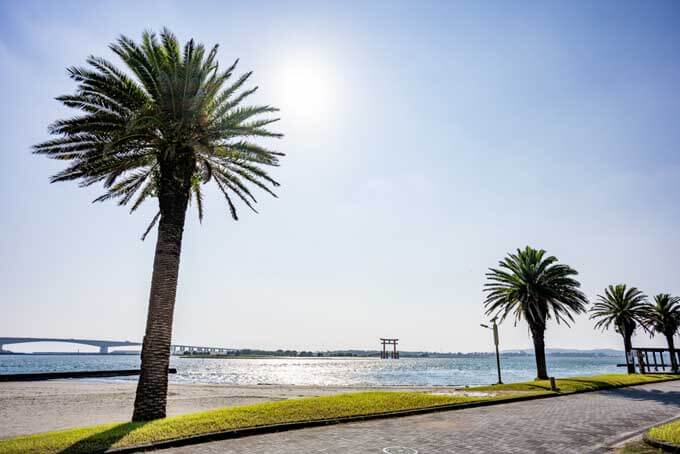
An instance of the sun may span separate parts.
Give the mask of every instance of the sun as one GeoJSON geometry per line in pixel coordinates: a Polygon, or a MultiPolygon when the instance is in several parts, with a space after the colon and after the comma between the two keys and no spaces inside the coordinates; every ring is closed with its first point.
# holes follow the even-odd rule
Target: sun
{"type": "Polygon", "coordinates": [[[320,123],[332,112],[335,106],[337,87],[330,66],[318,59],[306,58],[298,58],[287,63],[281,68],[279,82],[280,108],[287,118],[308,123],[320,123]]]}

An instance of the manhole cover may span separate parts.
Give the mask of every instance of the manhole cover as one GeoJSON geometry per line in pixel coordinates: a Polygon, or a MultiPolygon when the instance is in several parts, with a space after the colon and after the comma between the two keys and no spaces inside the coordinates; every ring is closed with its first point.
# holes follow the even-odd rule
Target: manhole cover
{"type": "Polygon", "coordinates": [[[418,451],[416,449],[405,447],[387,447],[383,449],[383,453],[388,454],[418,454],[418,451]]]}

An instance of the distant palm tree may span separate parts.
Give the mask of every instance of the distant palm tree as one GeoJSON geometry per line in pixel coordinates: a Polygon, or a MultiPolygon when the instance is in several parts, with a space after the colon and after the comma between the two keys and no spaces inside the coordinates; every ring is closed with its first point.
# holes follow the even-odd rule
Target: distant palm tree
{"type": "Polygon", "coordinates": [[[143,237],[157,224],[158,232],[151,284],[147,322],[141,357],[142,363],[133,416],[134,422],[165,417],[167,397],[167,376],[180,256],[187,204],[195,200],[199,218],[203,219],[203,198],[200,186],[212,180],[224,196],[232,217],[238,219],[232,198],[236,197],[252,209],[256,200],[247,185],[251,184],[273,195],[272,188],[279,184],[264,171],[262,166],[277,166],[280,154],[244,139],[251,137],[282,137],[265,127],[279,119],[258,117],[278,110],[270,106],[241,106],[242,102],[258,88],[241,90],[252,73],[246,73],[228,84],[237,63],[220,72],[216,59],[217,45],[209,50],[191,40],[181,48],[175,36],[165,28],[159,37],[146,31],[139,44],[123,36],[109,47],[125,63],[124,71],[100,57],[87,58],[88,68],[73,67],[68,70],[70,77],[78,83],[75,94],[56,98],[65,105],[82,111],[82,115],[54,122],[49,131],[58,137],[34,147],[35,152],[55,159],[72,161],[70,166],[53,176],[51,182],[79,180],[82,187],[102,182],[107,192],[95,201],[117,199],[120,205],[130,204],[133,212],[146,200],[157,198],[158,210],[143,237]]]}
{"type": "Polygon", "coordinates": [[[635,367],[630,358],[632,346],[632,336],[638,326],[644,326],[646,309],[645,307],[647,296],[635,287],[628,288],[624,283],[617,285],[611,285],[605,289],[605,295],[598,295],[598,300],[591,309],[591,319],[599,319],[595,326],[600,329],[608,329],[612,324],[619,334],[623,336],[628,373],[635,373],[635,367]]]}
{"type": "Polygon", "coordinates": [[[674,345],[674,337],[680,328],[680,298],[671,296],[670,294],[658,294],[654,296],[654,304],[646,305],[645,320],[652,336],[656,332],[665,336],[669,347],[672,368],[674,372],[678,372],[678,365],[674,345]]]}
{"type": "Polygon", "coordinates": [[[486,314],[498,317],[501,322],[510,314],[514,314],[515,322],[526,319],[532,335],[536,359],[537,379],[548,379],[545,355],[545,345],[544,338],[547,322],[553,316],[558,323],[563,322],[568,325],[573,319],[572,313],[576,314],[584,312],[588,302],[584,294],[579,289],[581,284],[572,277],[578,275],[577,271],[566,265],[557,263],[557,258],[553,256],[545,257],[546,251],[534,249],[528,246],[523,250],[518,249],[516,254],[510,254],[499,263],[499,269],[490,268],[486,276],[490,282],[486,283],[484,291],[488,292],[485,302],[486,314]]]}

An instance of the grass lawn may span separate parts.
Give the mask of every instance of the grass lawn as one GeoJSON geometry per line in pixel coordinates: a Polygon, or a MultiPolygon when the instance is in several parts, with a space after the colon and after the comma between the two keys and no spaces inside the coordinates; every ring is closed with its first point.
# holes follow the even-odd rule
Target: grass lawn
{"type": "MultiPolygon", "coordinates": [[[[564,394],[576,392],[591,391],[640,384],[651,383],[680,378],[676,375],[662,374],[651,374],[647,375],[633,374],[606,374],[600,375],[557,379],[556,384],[560,394],[564,394]]],[[[488,391],[550,391],[550,382],[547,380],[536,380],[536,381],[477,387],[471,388],[475,390],[488,391]]]]}
{"type": "Polygon", "coordinates": [[[123,447],[233,429],[302,421],[330,419],[351,416],[364,415],[485,400],[499,399],[496,397],[475,397],[440,395],[418,392],[364,392],[298,399],[225,408],[198,413],[172,417],[147,423],[129,423],[109,424],[17,437],[0,441],[0,453],[54,453],[58,452],[75,453],[99,451],[112,447],[123,447]]]}
{"type": "Polygon", "coordinates": [[[656,427],[649,430],[649,436],[658,440],[680,446],[680,420],[673,422],[656,427]]]}
{"type": "MultiPolygon", "coordinates": [[[[81,453],[102,451],[112,447],[126,447],[228,430],[294,422],[320,420],[374,414],[473,402],[511,399],[519,396],[549,394],[549,383],[539,381],[470,389],[476,391],[487,390],[500,393],[493,396],[472,396],[437,394],[422,392],[363,392],[297,399],[226,408],[172,417],[147,423],[115,423],[43,433],[0,440],[0,453],[81,453]]],[[[610,375],[601,375],[557,380],[561,393],[600,389],[670,379],[674,376],[610,375]]]]}

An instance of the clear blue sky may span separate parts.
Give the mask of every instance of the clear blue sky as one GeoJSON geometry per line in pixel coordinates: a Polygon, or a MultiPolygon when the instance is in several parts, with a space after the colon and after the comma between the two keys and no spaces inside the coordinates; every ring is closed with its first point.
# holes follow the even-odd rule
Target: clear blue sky
{"type": "MultiPolygon", "coordinates": [[[[401,337],[403,350],[471,351],[491,349],[489,333],[481,328],[484,273],[509,251],[527,244],[543,248],[580,271],[585,292],[593,299],[607,284],[625,282],[651,293],[680,291],[680,153],[680,4],[670,1],[477,2],[25,2],[0,0],[0,130],[1,136],[0,335],[140,339],[143,334],[155,236],[142,243],[138,239],[156,208],[150,205],[133,216],[114,204],[90,204],[100,191],[64,183],[50,186],[47,179],[63,165],[30,154],[30,145],[46,139],[48,123],[70,114],[53,99],[74,89],[64,68],[82,64],[89,54],[111,57],[107,45],[122,33],[137,39],[143,30],[169,26],[183,41],[191,37],[207,44],[219,43],[223,65],[241,57],[240,69],[256,71],[252,79],[260,86],[256,102],[273,103],[282,109],[279,128],[287,137],[274,145],[288,155],[276,174],[283,183],[278,201],[261,196],[260,215],[244,212],[239,223],[231,222],[221,195],[209,190],[203,226],[192,211],[186,229],[175,322],[177,342],[244,347],[313,349],[377,347],[378,336],[401,337]]],[[[572,330],[549,325],[547,347],[621,347],[619,335],[595,332],[587,318],[580,318],[572,330]]],[[[526,326],[507,324],[500,330],[505,349],[531,346],[526,326]]],[[[636,344],[661,343],[639,335],[636,344]]]]}

